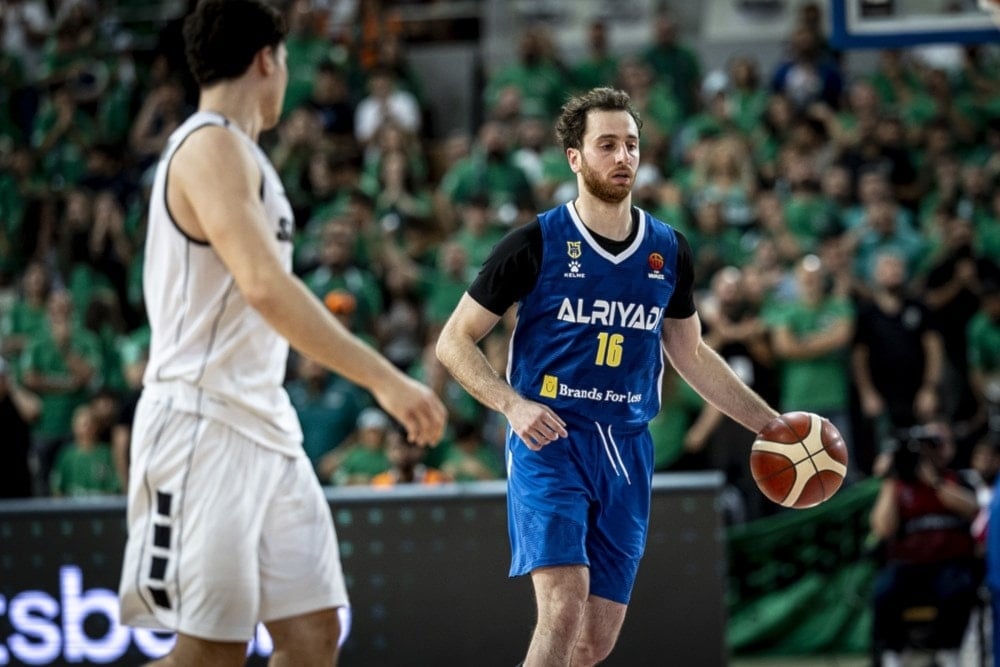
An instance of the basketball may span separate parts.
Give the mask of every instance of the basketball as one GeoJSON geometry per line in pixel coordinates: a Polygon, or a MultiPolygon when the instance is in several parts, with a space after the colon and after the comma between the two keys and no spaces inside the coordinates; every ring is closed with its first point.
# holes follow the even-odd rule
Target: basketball
{"type": "Polygon", "coordinates": [[[756,436],[750,456],[751,473],[759,489],[770,500],[785,507],[800,509],[815,506],[827,500],[840,488],[847,470],[848,452],[842,436],[829,420],[809,412],[789,412],[781,415],[765,426],[756,436]]]}

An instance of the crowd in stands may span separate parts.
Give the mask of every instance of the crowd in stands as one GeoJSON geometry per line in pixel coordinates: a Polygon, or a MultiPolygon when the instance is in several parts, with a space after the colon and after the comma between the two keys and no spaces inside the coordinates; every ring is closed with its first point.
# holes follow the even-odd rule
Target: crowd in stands
{"type": "MultiPolygon", "coordinates": [[[[281,2],[287,18],[289,83],[282,122],[262,139],[296,212],[295,270],[335,315],[400,367],[432,385],[452,414],[445,443],[425,453],[411,451],[364,391],[293,353],[286,386],[303,422],[306,450],[324,484],[385,484],[502,478],[503,420],[471,399],[446,373],[432,352],[438,331],[498,238],[543,210],[574,198],[576,181],[553,137],[552,122],[569,94],[603,84],[626,89],[643,117],[641,164],[634,189],[634,203],[686,234],[694,253],[698,305],[707,338],[745,381],[781,410],[809,410],[828,416],[850,442],[852,481],[874,474],[881,441],[891,429],[937,420],[952,428],[958,466],[968,465],[975,445],[987,440],[1000,397],[1000,59],[995,48],[972,46],[880,52],[874,70],[853,73],[824,37],[816,4],[806,4],[788,37],[787,56],[768,72],[753,54],[734,53],[725,70],[706,71],[669,10],[655,15],[647,41],[628,51],[614,48],[613,23],[596,20],[588,27],[585,55],[567,61],[544,22],[522,28],[510,63],[487,73],[478,100],[483,121],[472,132],[433,137],[422,73],[408,63],[406,41],[390,12],[346,20],[307,0],[281,2]]],[[[129,5],[78,0],[5,0],[0,17],[0,353],[6,361],[0,391],[0,474],[10,478],[0,495],[117,493],[126,486],[129,430],[149,339],[141,296],[144,225],[152,171],[168,136],[196,106],[179,39],[180,10],[159,26],[149,47],[115,16],[129,5]]],[[[736,498],[734,519],[768,512],[748,475],[749,434],[702,401],[678,376],[665,373],[662,412],[652,425],[659,470],[724,469],[736,498]]],[[[497,369],[504,369],[512,312],[482,346],[497,369]]]]}

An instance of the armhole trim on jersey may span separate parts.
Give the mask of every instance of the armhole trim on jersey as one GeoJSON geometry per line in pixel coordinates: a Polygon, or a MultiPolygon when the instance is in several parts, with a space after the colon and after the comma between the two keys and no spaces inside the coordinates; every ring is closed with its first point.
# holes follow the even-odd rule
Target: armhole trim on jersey
{"type": "MultiPolygon", "coordinates": [[[[169,175],[169,169],[175,154],[189,137],[198,130],[207,126],[219,126],[219,124],[210,122],[206,122],[193,128],[177,145],[171,153],[167,161],[164,173],[163,204],[168,218],[177,231],[189,242],[199,246],[208,247],[212,244],[208,241],[195,238],[188,234],[178,223],[170,208],[168,195],[169,175]]],[[[223,117],[224,126],[228,125],[228,121],[223,117]]]]}

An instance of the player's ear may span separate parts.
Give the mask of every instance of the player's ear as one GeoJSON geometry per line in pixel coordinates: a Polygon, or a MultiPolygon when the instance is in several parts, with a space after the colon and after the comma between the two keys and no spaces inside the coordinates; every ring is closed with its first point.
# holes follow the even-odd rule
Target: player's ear
{"type": "Polygon", "coordinates": [[[574,173],[579,173],[581,166],[581,150],[572,147],[566,149],[566,155],[569,165],[574,173]]]}
{"type": "Polygon", "coordinates": [[[277,48],[270,46],[263,46],[257,53],[254,59],[253,64],[262,75],[269,75],[278,68],[278,55],[277,48]]]}

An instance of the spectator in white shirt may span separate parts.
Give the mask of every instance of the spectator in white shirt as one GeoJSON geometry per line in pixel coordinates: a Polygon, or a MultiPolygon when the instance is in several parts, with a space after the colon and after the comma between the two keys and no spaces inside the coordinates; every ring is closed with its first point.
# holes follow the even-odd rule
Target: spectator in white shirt
{"type": "Polygon", "coordinates": [[[421,109],[415,97],[410,93],[396,86],[395,75],[391,70],[384,68],[375,68],[370,74],[368,80],[369,95],[360,101],[355,111],[355,136],[363,146],[373,139],[382,123],[391,121],[409,133],[416,134],[421,130],[421,109]]]}

